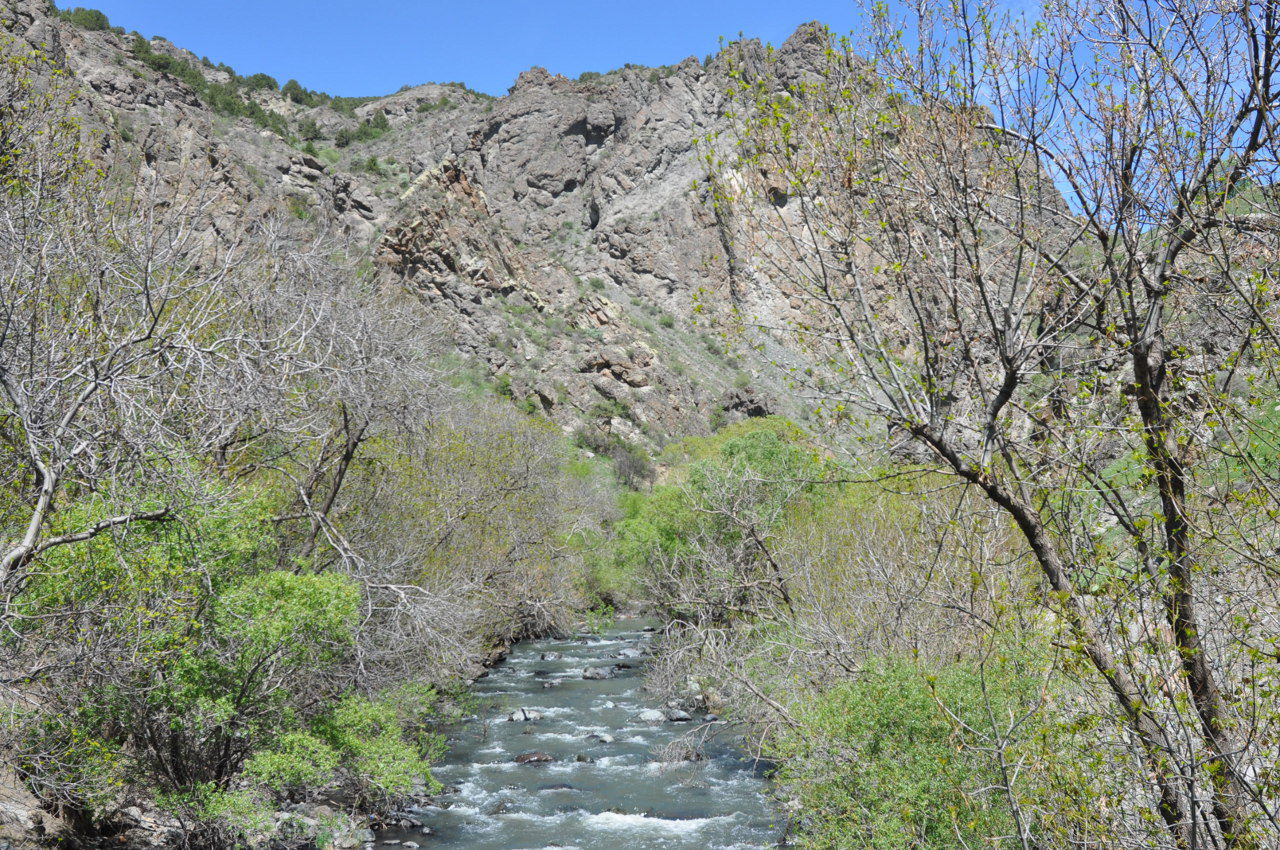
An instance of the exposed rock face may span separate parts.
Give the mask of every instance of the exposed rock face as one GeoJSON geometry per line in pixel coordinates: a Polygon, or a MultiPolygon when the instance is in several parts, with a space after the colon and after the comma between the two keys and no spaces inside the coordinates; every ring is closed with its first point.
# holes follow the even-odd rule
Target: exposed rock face
{"type": "MultiPolygon", "coordinates": [[[[320,137],[307,147],[247,120],[217,114],[190,83],[142,62],[131,36],[80,30],[55,18],[45,0],[3,0],[0,13],[7,30],[63,62],[85,89],[86,114],[104,134],[104,147],[140,154],[144,167],[162,170],[203,157],[216,171],[225,230],[278,209],[333,226],[369,250],[388,285],[404,286],[419,298],[425,319],[440,324],[461,352],[510,387],[511,395],[568,427],[597,426],[630,440],[658,442],[668,435],[704,432],[721,407],[736,417],[791,411],[765,359],[779,359],[779,352],[727,351],[712,325],[733,286],[754,315],[783,323],[794,313],[784,293],[731,277],[730,242],[695,182],[703,175],[695,154],[697,141],[723,127],[728,74],[722,59],[705,65],[694,58],[664,69],[631,67],[582,83],[535,68],[520,75],[507,96],[495,100],[454,85],[423,85],[362,104],[351,113],[299,105],[274,90],[252,92],[254,103],[283,117],[292,133],[313,122],[320,137]],[[338,149],[333,136],[375,121],[388,129],[377,138],[338,149]],[[760,395],[727,395],[744,371],[753,374],[760,395]]],[[[798,78],[817,66],[824,45],[818,31],[803,27],[781,50],[785,73],[798,78]]],[[[160,38],[148,49],[186,62],[212,83],[225,84],[231,76],[160,38]]],[[[760,45],[747,41],[732,48],[747,73],[764,61],[760,45]]]]}

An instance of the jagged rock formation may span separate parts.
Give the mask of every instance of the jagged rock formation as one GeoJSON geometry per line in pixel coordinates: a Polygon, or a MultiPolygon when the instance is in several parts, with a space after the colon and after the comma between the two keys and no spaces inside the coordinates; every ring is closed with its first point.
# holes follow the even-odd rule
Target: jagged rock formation
{"type": "MultiPolygon", "coordinates": [[[[714,326],[733,283],[754,312],[784,322],[791,308],[784,293],[732,279],[731,244],[695,183],[702,174],[695,153],[697,141],[722,127],[728,76],[720,59],[705,65],[694,58],[664,69],[629,67],[588,81],[573,81],[535,68],[520,75],[506,97],[493,99],[454,84],[418,86],[341,111],[330,104],[303,106],[270,87],[243,95],[282,120],[272,129],[217,111],[199,82],[226,87],[233,75],[159,38],[140,48],[134,36],[108,31],[86,32],[56,18],[46,0],[5,0],[5,28],[24,42],[41,45],[84,86],[88,115],[103,134],[103,144],[141,151],[146,167],[159,168],[202,155],[216,168],[227,225],[280,208],[337,228],[368,250],[384,280],[417,294],[425,319],[444,327],[459,351],[501,380],[515,398],[571,428],[593,423],[629,439],[656,443],[671,435],[702,432],[727,404],[736,416],[796,410],[764,361],[780,355],[728,347],[714,326]],[[198,70],[197,85],[139,53],[142,49],[198,70]],[[364,124],[386,129],[341,148],[333,139],[364,124]],[[756,403],[733,386],[749,381],[774,402],[756,403]],[[298,139],[303,126],[316,140],[298,139]]],[[[780,51],[788,74],[817,66],[818,29],[802,28],[780,51]]],[[[746,42],[735,47],[745,68],[763,60],[760,45],[746,42]]]]}

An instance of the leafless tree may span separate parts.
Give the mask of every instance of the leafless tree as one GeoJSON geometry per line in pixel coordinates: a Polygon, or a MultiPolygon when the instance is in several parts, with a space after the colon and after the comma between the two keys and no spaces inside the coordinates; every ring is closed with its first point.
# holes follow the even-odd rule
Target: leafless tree
{"type": "Polygon", "coordinates": [[[868,30],[856,43],[830,43],[824,69],[783,83],[775,71],[739,70],[736,146],[717,140],[707,148],[717,201],[750,273],[774,280],[801,304],[791,316],[747,316],[760,333],[799,340],[826,368],[792,375],[850,429],[872,436],[877,421],[899,451],[959,477],[1014,522],[1042,575],[1043,630],[1083,662],[1081,687],[1133,751],[1113,764],[1119,788],[1109,792],[1107,845],[1262,848],[1280,836],[1273,741],[1277,731],[1271,649],[1277,625],[1274,430],[1277,226],[1275,194],[1280,7],[1270,2],[1052,2],[1025,20],[984,2],[867,8],[868,30]]]}

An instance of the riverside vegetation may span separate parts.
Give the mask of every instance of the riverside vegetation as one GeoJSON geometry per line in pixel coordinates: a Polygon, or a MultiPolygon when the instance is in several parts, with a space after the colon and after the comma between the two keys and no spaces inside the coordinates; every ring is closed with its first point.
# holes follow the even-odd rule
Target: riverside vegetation
{"type": "MultiPolygon", "coordinates": [[[[986,2],[868,7],[865,36],[855,44],[808,27],[780,55],[729,44],[712,63],[727,94],[720,123],[701,140],[698,192],[725,257],[725,288],[701,293],[690,318],[711,317],[728,348],[772,366],[817,414],[799,423],[749,403],[751,416],[666,436],[639,427],[652,349],[588,357],[600,397],[570,426],[507,365],[495,377],[455,351],[449,327],[419,310],[423,276],[387,276],[365,242],[288,202],[254,220],[229,214],[217,157],[194,152],[165,164],[80,121],[82,92],[49,55],[10,38],[0,79],[0,598],[5,782],[30,797],[70,842],[112,835],[206,847],[359,843],[346,813],[291,818],[288,807],[326,794],[353,812],[376,811],[440,791],[431,773],[446,722],[470,711],[464,684],[496,647],[600,623],[613,608],[644,607],[667,623],[646,668],[650,691],[721,715],[774,770],[774,789],[798,845],[819,848],[1269,848],[1280,842],[1280,606],[1277,558],[1276,118],[1280,87],[1280,3],[1061,2],[1022,20],[986,2]],[[143,807],[150,832],[122,813],[143,807]]],[[[477,195],[457,168],[440,170],[447,211],[393,235],[423,269],[417,238],[455,267],[445,244],[504,244],[502,234],[472,229],[477,195]]],[[[603,331],[612,321],[603,278],[573,295],[603,331]]],[[[479,262],[462,315],[470,322],[495,282],[479,262]]],[[[380,111],[345,146],[396,132],[380,111]]],[[[110,33],[105,16],[72,9],[69,25],[110,33]]],[[[133,49],[158,74],[186,74],[150,48],[133,49]]],[[[286,136],[292,125],[243,107],[237,114],[286,136]]],[[[702,743],[693,735],[666,756],[697,759],[702,743]]],[[[552,311],[520,293],[513,317],[552,311]]],[[[680,342],[674,318],[651,336],[680,342]]],[[[673,89],[678,69],[647,82],[673,89]]],[[[323,98],[293,85],[290,101],[323,98]]]]}

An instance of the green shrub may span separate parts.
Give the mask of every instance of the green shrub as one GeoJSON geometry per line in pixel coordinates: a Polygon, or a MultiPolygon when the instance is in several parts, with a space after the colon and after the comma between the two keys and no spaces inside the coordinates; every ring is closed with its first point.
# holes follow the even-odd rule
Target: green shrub
{"type": "Polygon", "coordinates": [[[243,79],[243,86],[250,91],[273,91],[279,89],[279,85],[275,78],[260,72],[243,79]]]}
{"type": "Polygon", "coordinates": [[[424,747],[406,735],[394,703],[386,700],[373,700],[357,695],[349,695],[329,714],[316,723],[317,735],[325,740],[347,767],[364,802],[384,802],[409,792],[420,781],[432,782],[429,769],[431,759],[439,753],[439,748],[424,747]]]}
{"type": "Polygon", "coordinates": [[[1016,832],[1006,799],[998,790],[1002,779],[988,756],[973,746],[972,733],[959,728],[939,707],[939,702],[978,732],[991,731],[991,717],[1006,718],[1036,689],[1036,680],[1020,678],[1013,665],[994,665],[981,670],[975,663],[954,663],[931,678],[910,661],[892,660],[871,669],[856,681],[842,683],[797,708],[800,727],[784,732],[771,755],[783,762],[776,778],[799,798],[801,847],[934,850],[992,846],[993,841],[1016,832]]]}
{"type": "Polygon", "coordinates": [[[323,138],[323,133],[317,123],[313,118],[307,117],[299,120],[297,126],[297,135],[302,139],[306,141],[311,141],[323,138]]]}
{"type": "Polygon", "coordinates": [[[59,18],[85,30],[94,31],[103,31],[111,29],[108,16],[99,10],[79,7],[68,10],[63,10],[58,13],[59,18]]]}
{"type": "Polygon", "coordinates": [[[435,101],[424,101],[419,104],[416,110],[419,113],[425,113],[438,110],[446,110],[454,107],[454,105],[447,96],[443,96],[435,101]]]}

